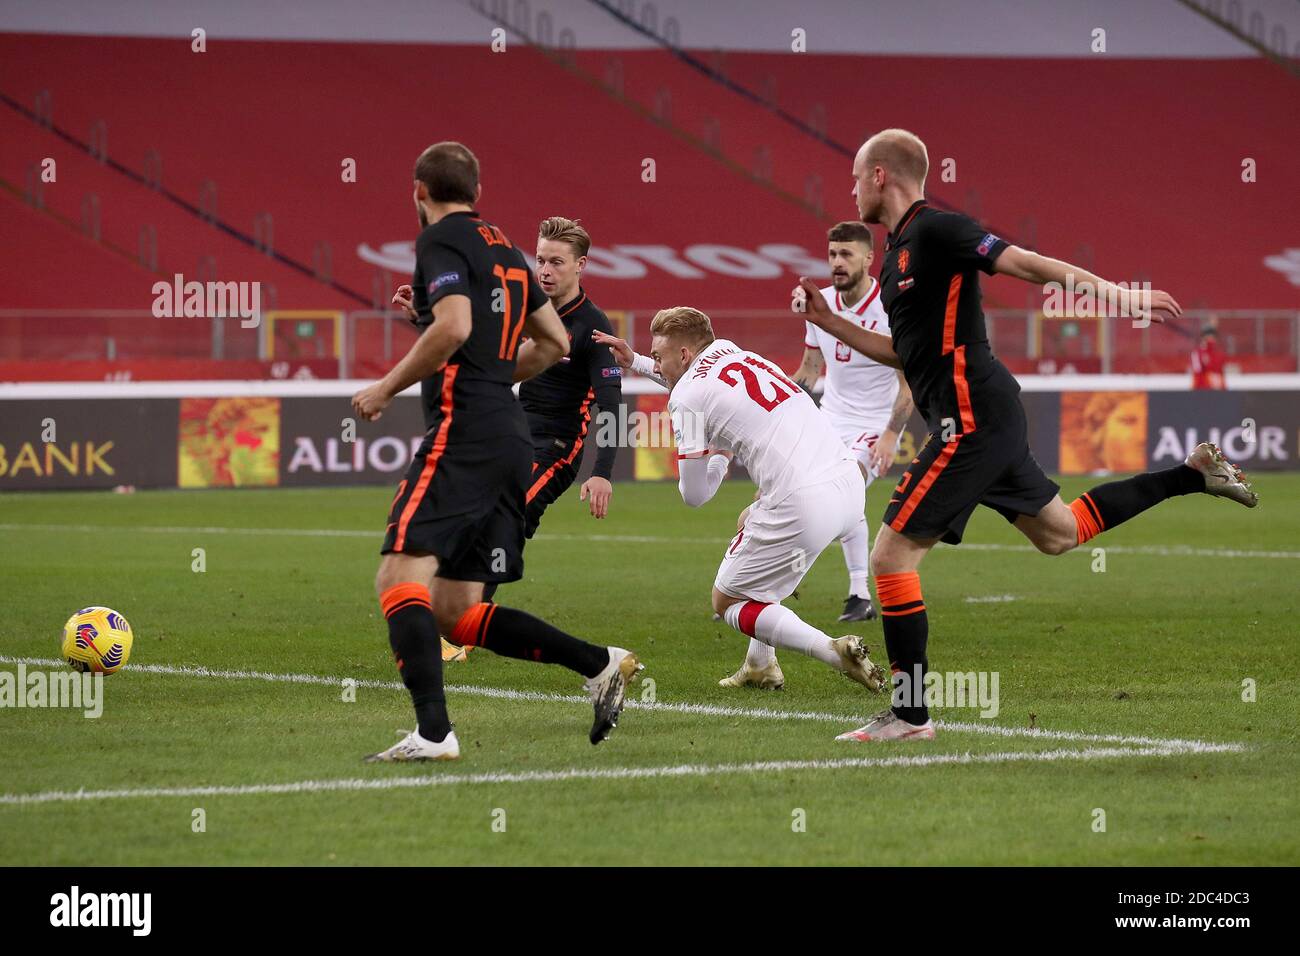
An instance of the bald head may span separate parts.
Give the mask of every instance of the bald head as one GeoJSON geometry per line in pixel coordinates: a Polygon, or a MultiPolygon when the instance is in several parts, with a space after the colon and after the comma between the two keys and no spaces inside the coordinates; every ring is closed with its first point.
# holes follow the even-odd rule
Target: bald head
{"type": "Polygon", "coordinates": [[[861,221],[868,223],[881,223],[891,230],[900,212],[924,196],[924,184],[928,170],[928,156],[924,143],[912,133],[901,129],[887,129],[877,133],[866,141],[855,156],[852,173],[855,180],[854,193],[861,221]]]}
{"type": "Polygon", "coordinates": [[[914,133],[901,129],[886,129],[875,134],[861,147],[860,154],[868,167],[879,166],[885,169],[889,174],[919,188],[923,188],[928,171],[928,154],[924,143],[914,133]]]}

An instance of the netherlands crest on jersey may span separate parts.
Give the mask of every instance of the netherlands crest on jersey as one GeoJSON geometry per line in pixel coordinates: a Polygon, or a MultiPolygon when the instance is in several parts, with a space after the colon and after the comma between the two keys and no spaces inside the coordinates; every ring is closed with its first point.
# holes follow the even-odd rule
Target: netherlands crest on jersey
{"type": "Polygon", "coordinates": [[[897,260],[898,268],[900,273],[905,273],[907,270],[910,263],[909,249],[903,249],[898,252],[897,260]]]}

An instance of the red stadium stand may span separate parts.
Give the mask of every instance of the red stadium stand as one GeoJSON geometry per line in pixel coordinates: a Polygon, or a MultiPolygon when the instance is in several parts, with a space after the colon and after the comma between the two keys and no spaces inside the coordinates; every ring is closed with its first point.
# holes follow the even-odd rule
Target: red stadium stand
{"type": "MultiPolygon", "coordinates": [[[[145,38],[0,35],[1,180],[16,198],[43,156],[59,160],[59,181],[43,186],[44,213],[3,200],[5,249],[49,248],[24,274],[6,279],[3,306],[49,309],[77,305],[148,309],[155,275],[261,281],[279,308],[359,309],[384,304],[405,271],[362,259],[357,249],[411,241],[416,228],[405,196],[413,156],[436,138],[462,138],[483,158],[484,213],[528,246],[537,220],[556,212],[583,218],[602,250],[661,245],[659,252],[635,252],[629,277],[592,275],[588,286],[602,306],[645,314],[684,301],[719,313],[719,329],[788,363],[798,361],[798,321],[779,317],[799,265],[773,265],[753,251],[785,243],[819,254],[826,225],[852,215],[848,152],[880,125],[907,125],[930,142],[932,198],[970,212],[1021,242],[1122,280],[1150,280],[1193,308],[1295,309],[1300,296],[1286,276],[1261,264],[1286,250],[1297,211],[1278,208],[1298,145],[1294,124],[1280,122],[1294,94],[1292,81],[1267,61],[875,58],[866,74],[858,57],[732,53],[712,63],[773,107],[727,88],[667,51],[579,51],[571,61],[522,45],[501,56],[482,46],[224,41],[197,55],[184,42],[145,38]],[[684,251],[721,246],[743,249],[763,266],[723,257],[721,270],[688,262],[684,251]],[[1000,120],[1006,102],[1043,123],[1026,128],[1000,120]],[[1234,191],[1234,201],[1202,210],[1186,197],[1234,191]],[[100,248],[78,234],[92,212],[97,197],[100,248]],[[826,131],[828,144],[775,113],[774,107],[826,131]],[[48,89],[52,132],[29,113],[48,89]],[[157,268],[140,266],[141,249],[156,232],[157,268]],[[138,180],[158,163],[160,159],[162,193],[138,180]],[[1260,182],[1241,183],[1241,163],[1255,159],[1260,182]],[[288,76],[295,78],[293,99],[271,97],[288,76]],[[90,142],[105,142],[108,164],[84,152],[90,142]],[[726,319],[726,310],[768,310],[769,316],[726,319]],[[1090,113],[1094,102],[1126,104],[1118,112],[1090,113]],[[343,182],[342,163],[356,160],[356,182],[343,182]],[[643,182],[644,161],[654,159],[654,182],[643,182]],[[945,159],[955,162],[956,182],[945,181],[945,159]]],[[[1229,350],[1245,368],[1295,371],[1295,321],[1242,318],[1229,350]]],[[[1116,323],[1112,371],[1182,371],[1191,340],[1116,323]]],[[[1034,345],[1025,312],[993,323],[996,347],[1019,372],[1037,370],[1048,338],[1034,345]]],[[[211,329],[185,324],[150,332],[157,349],[176,355],[210,352],[211,329]]],[[[988,305],[1023,310],[1042,305],[1026,286],[998,278],[985,284],[988,305]]],[[[1097,364],[1097,344],[1085,326],[1053,354],[1083,372],[1097,364]]]]}

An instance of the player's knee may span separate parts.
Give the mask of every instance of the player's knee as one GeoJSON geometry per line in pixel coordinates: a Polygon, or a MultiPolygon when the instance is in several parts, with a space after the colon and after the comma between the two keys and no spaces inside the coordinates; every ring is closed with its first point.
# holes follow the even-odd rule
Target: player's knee
{"type": "Polygon", "coordinates": [[[882,547],[879,542],[872,549],[869,559],[870,570],[873,577],[878,577],[883,574],[895,573],[906,569],[899,565],[887,548],[882,547]]]}
{"type": "Polygon", "coordinates": [[[469,601],[456,594],[435,593],[433,603],[433,610],[440,633],[449,637],[453,634],[457,624],[471,605],[469,601]]]}
{"type": "Polygon", "coordinates": [[[402,582],[397,581],[392,569],[392,562],[385,556],[381,561],[375,577],[375,586],[376,594],[382,597],[384,593],[397,584],[402,582]]]}

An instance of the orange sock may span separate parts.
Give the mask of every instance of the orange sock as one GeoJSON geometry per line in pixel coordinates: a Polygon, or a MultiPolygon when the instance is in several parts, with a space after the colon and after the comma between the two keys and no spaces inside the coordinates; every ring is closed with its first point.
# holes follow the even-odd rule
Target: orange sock
{"type": "Polygon", "coordinates": [[[1081,545],[1106,529],[1095,504],[1087,493],[1072,502],[1069,506],[1075,517],[1077,528],[1077,543],[1081,545]]]}
{"type": "Polygon", "coordinates": [[[431,609],[431,603],[429,590],[425,585],[413,582],[405,582],[393,586],[384,591],[380,598],[381,607],[385,618],[391,617],[397,610],[414,605],[422,605],[427,608],[431,609]]]}
{"type": "Polygon", "coordinates": [[[919,573],[915,571],[877,575],[876,580],[877,596],[881,606],[881,613],[886,616],[901,616],[925,611],[919,579],[919,573]]]}
{"type": "Polygon", "coordinates": [[[404,684],[410,693],[416,716],[419,733],[428,740],[441,742],[451,730],[442,681],[442,664],[438,644],[438,633],[431,606],[431,596],[427,584],[404,581],[381,592],[380,601],[387,624],[390,645],[404,684]]]}
{"type": "Polygon", "coordinates": [[[923,600],[918,571],[877,575],[876,582],[882,617],[882,629],[890,665],[893,690],[891,697],[893,711],[899,718],[915,725],[922,725],[929,719],[922,692],[927,667],[928,617],[923,600]]]}
{"type": "Polygon", "coordinates": [[[471,647],[484,645],[487,627],[498,605],[488,602],[482,602],[471,606],[465,611],[457,622],[449,639],[454,643],[471,647]]]}

